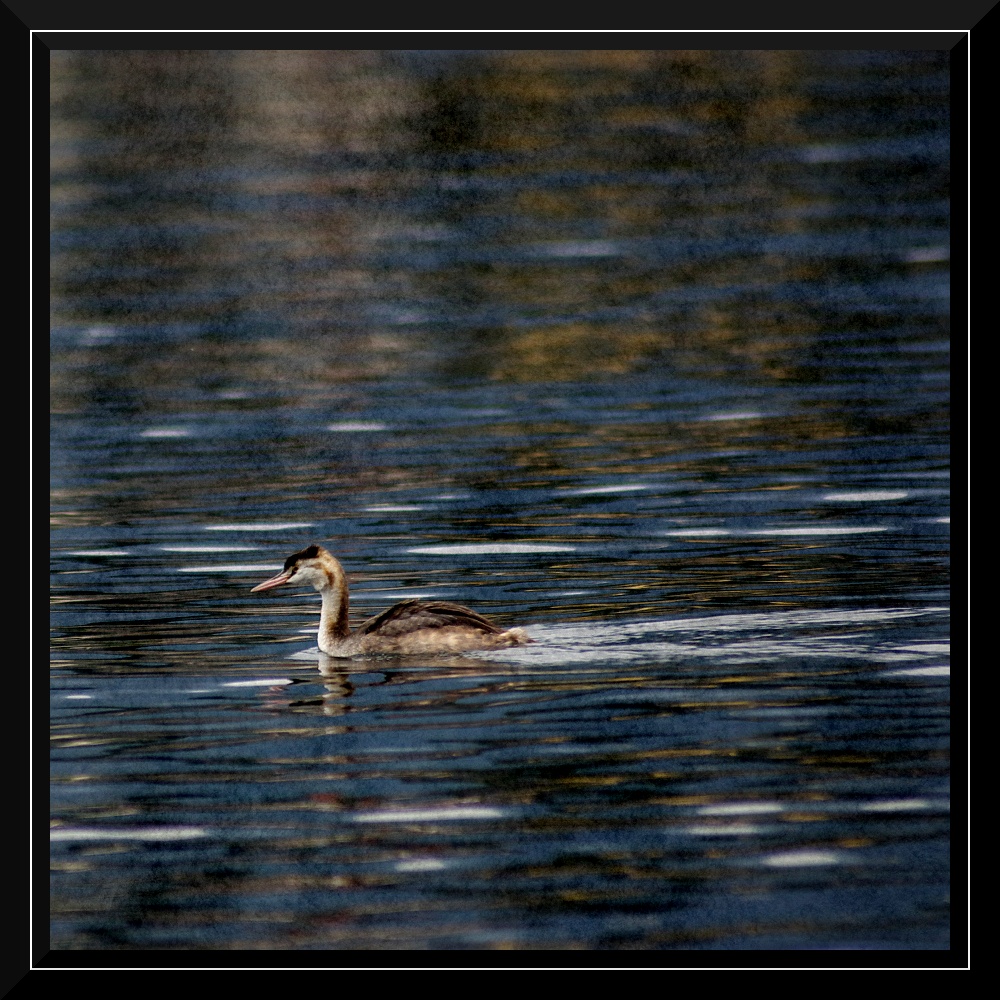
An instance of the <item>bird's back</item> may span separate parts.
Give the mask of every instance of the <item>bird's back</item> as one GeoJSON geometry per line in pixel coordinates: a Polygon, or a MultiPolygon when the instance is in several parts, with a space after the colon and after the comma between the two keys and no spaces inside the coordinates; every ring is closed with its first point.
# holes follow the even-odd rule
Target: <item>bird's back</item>
{"type": "Polygon", "coordinates": [[[463,606],[447,602],[428,602],[416,600],[406,600],[395,605],[384,612],[365,621],[354,633],[359,636],[377,634],[393,638],[424,630],[465,629],[490,634],[501,634],[504,630],[477,613],[463,606]]]}

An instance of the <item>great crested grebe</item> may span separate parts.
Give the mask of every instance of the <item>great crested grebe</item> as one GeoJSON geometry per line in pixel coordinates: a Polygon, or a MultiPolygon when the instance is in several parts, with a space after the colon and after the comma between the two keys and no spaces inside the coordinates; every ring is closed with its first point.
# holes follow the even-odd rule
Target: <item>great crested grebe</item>
{"type": "Polygon", "coordinates": [[[314,544],[288,557],[281,572],[253,588],[251,592],[265,591],[288,583],[308,584],[320,592],[322,599],[318,644],[321,651],[335,657],[348,657],[367,654],[431,654],[485,650],[524,645],[534,641],[520,628],[504,630],[466,607],[448,602],[407,600],[368,620],[351,633],[348,621],[348,587],[344,571],[338,560],[322,547],[314,544]]]}

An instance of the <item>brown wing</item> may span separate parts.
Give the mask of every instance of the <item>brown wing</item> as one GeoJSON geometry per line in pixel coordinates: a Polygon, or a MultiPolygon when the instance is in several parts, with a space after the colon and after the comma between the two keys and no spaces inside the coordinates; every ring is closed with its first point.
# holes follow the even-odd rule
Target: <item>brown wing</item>
{"type": "Polygon", "coordinates": [[[501,633],[503,629],[468,608],[447,602],[427,602],[415,600],[409,600],[398,603],[386,611],[366,621],[356,630],[355,635],[378,633],[385,636],[399,636],[425,629],[434,629],[458,626],[493,634],[501,633]]]}

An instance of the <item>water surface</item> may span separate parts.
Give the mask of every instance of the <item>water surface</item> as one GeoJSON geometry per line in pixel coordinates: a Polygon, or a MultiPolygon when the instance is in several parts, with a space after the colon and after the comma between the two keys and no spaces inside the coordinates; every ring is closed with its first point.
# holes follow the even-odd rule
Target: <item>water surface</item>
{"type": "Polygon", "coordinates": [[[948,949],[949,382],[948,57],[940,52],[245,52],[54,52],[52,58],[52,949],[149,949],[948,949]],[[315,652],[316,594],[291,588],[250,595],[292,552],[316,541],[331,548],[350,572],[355,621],[412,596],[458,601],[532,635],[533,645],[491,654],[333,661],[315,652]]]}

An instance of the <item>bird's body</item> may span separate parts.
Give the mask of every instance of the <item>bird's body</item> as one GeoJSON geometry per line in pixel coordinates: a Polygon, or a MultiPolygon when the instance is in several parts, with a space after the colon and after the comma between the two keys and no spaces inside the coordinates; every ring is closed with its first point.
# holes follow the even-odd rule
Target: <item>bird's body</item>
{"type": "Polygon", "coordinates": [[[524,645],[533,641],[519,628],[505,630],[467,608],[450,602],[407,600],[366,621],[352,632],[348,622],[348,588],[345,574],[339,561],[321,546],[313,545],[288,557],[282,572],[253,588],[252,592],[267,590],[288,583],[308,585],[320,592],[322,603],[318,643],[321,651],[335,657],[386,654],[427,654],[456,653],[524,645]]]}

